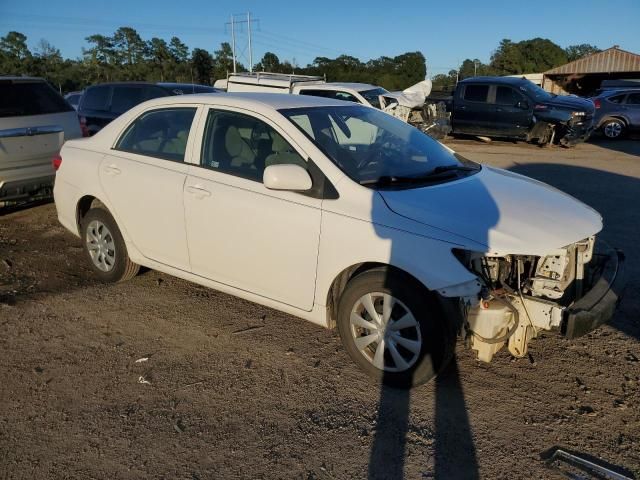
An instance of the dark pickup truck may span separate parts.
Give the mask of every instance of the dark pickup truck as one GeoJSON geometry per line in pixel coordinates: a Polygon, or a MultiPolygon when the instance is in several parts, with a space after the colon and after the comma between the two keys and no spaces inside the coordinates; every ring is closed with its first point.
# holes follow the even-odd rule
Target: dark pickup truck
{"type": "Polygon", "coordinates": [[[595,107],[593,101],[573,96],[560,96],[549,93],[528,80],[514,77],[474,77],[458,82],[450,107],[452,133],[492,137],[505,137],[537,142],[542,145],[556,142],[564,146],[571,146],[588,138],[592,131],[595,107]]]}

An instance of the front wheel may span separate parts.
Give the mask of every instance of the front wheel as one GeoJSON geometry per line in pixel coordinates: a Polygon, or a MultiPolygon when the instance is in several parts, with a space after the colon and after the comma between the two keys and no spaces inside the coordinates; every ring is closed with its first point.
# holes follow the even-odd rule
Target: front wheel
{"type": "Polygon", "coordinates": [[[341,298],[338,310],[338,329],[345,348],[356,364],[370,376],[389,385],[404,387],[420,385],[434,378],[452,358],[455,344],[455,327],[445,318],[440,304],[434,293],[428,291],[410,277],[392,269],[376,269],[359,274],[349,282],[341,298]]]}
{"type": "Polygon", "coordinates": [[[129,259],[125,243],[121,233],[115,221],[108,211],[101,208],[91,208],[84,217],[82,223],[82,238],[85,252],[95,273],[101,281],[109,283],[124,281],[134,277],[138,272],[140,267],[129,259]]]}
{"type": "Polygon", "coordinates": [[[606,138],[611,139],[616,139],[620,138],[624,135],[625,131],[625,123],[618,119],[611,119],[604,122],[601,128],[603,133],[606,138]]]}

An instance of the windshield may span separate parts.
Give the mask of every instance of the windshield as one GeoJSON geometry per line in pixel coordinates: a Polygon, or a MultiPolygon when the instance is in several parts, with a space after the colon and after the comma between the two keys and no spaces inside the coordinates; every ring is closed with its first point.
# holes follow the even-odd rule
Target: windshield
{"type": "Polygon", "coordinates": [[[371,105],[380,110],[381,106],[379,96],[389,93],[386,89],[380,87],[373,89],[359,92],[367,101],[371,105]]]}
{"type": "Polygon", "coordinates": [[[303,132],[349,177],[360,184],[377,188],[404,188],[456,179],[480,170],[478,165],[452,153],[442,145],[416,128],[376,109],[358,105],[348,106],[314,107],[288,109],[279,111],[303,132]]]}
{"type": "Polygon", "coordinates": [[[528,80],[526,80],[520,85],[520,89],[526,92],[537,101],[546,101],[552,99],[554,96],[541,88],[541,87],[528,80]]]}

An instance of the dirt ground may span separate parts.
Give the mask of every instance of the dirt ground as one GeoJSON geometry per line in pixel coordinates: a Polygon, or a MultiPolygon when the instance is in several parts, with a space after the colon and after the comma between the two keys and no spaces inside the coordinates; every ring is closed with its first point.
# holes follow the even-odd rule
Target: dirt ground
{"type": "Polygon", "coordinates": [[[571,343],[549,332],[532,343],[528,358],[514,359],[503,349],[491,364],[481,364],[459,344],[456,363],[436,381],[408,393],[379,387],[359,372],[342,349],[337,334],[275,311],[150,270],[124,284],[104,285],[94,282],[78,241],[58,224],[53,203],[0,213],[0,479],[197,479],[270,478],[329,479],[364,478],[479,478],[496,479],[565,478],[540,460],[540,453],[555,445],[603,459],[640,477],[640,263],[636,245],[640,237],[640,141],[585,144],[569,150],[499,142],[484,144],[471,140],[455,140],[449,145],[469,158],[529,175],[557,186],[598,209],[606,219],[602,238],[627,252],[628,288],[613,323],[571,343]]]}

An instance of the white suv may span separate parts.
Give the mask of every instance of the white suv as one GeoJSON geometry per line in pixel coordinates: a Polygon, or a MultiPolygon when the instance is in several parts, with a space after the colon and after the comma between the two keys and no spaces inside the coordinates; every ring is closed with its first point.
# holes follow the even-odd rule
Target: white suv
{"type": "Polygon", "coordinates": [[[525,355],[528,342],[542,330],[558,329],[572,338],[611,318],[620,290],[620,258],[609,250],[594,258],[595,236],[603,224],[598,213],[569,196],[539,182],[515,174],[470,162],[412,127],[376,109],[336,100],[307,96],[268,94],[218,94],[159,98],[136,106],[88,140],[67,142],[63,147],[54,192],[60,222],[83,241],[87,258],[100,279],[111,282],[133,278],[142,265],[245,298],[329,327],[337,326],[349,355],[370,375],[396,385],[415,385],[431,379],[451,358],[457,332],[462,332],[481,359],[488,361],[505,344],[513,355],[525,355]]]}
{"type": "Polygon", "coordinates": [[[24,199],[51,190],[55,173],[51,161],[53,156],[58,154],[64,141],[82,136],[80,123],[75,110],[52,88],[43,79],[23,77],[0,77],[0,206],[4,203],[24,199]]]}

